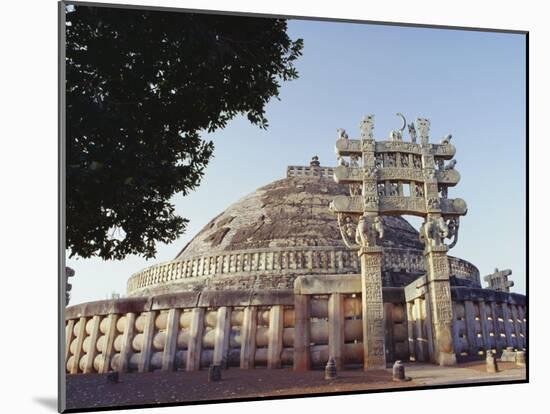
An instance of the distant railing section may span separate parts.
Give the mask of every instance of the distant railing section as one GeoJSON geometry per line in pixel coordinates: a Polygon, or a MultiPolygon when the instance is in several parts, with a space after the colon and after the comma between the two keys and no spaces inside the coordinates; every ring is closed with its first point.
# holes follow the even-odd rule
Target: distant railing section
{"type": "Polygon", "coordinates": [[[334,173],[334,169],[332,167],[298,166],[287,166],[287,178],[294,177],[303,177],[312,176],[328,178],[333,178],[334,173]]]}

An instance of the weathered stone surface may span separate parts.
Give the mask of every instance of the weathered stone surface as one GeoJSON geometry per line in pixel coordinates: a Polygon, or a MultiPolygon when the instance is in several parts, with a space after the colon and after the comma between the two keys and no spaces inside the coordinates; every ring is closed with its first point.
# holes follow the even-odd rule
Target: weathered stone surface
{"type": "Polygon", "coordinates": [[[65,317],[68,319],[72,319],[88,315],[105,315],[114,313],[119,314],[125,314],[129,312],[144,312],[150,310],[151,306],[152,298],[148,297],[135,297],[133,298],[125,298],[113,300],[105,300],[89,302],[69,307],[65,309],[65,317]]]}
{"type": "Polygon", "coordinates": [[[152,297],[152,304],[151,309],[154,310],[163,309],[167,309],[175,307],[184,308],[190,308],[198,306],[200,292],[179,292],[177,293],[161,295],[152,297]]]}
{"type": "Polygon", "coordinates": [[[361,274],[352,274],[350,275],[334,275],[320,276],[316,275],[306,276],[301,276],[296,279],[294,283],[294,293],[299,294],[321,294],[344,293],[354,293],[361,292],[361,274]]]}

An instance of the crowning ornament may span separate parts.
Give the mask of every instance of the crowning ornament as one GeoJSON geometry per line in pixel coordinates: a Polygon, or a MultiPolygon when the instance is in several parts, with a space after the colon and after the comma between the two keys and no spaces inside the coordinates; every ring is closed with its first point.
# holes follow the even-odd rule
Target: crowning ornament
{"type": "Polygon", "coordinates": [[[383,320],[383,305],[380,299],[382,286],[380,266],[382,251],[379,241],[383,236],[383,225],[379,215],[412,215],[425,218],[419,236],[425,245],[425,255],[428,263],[429,301],[436,314],[442,316],[434,318],[432,330],[438,347],[434,351],[434,362],[445,364],[455,364],[452,341],[449,345],[451,325],[450,312],[443,312],[443,309],[450,309],[450,295],[439,294],[450,291],[448,266],[446,252],[455,245],[458,239],[459,217],[467,212],[466,202],[460,198],[448,199],[448,188],[459,183],[460,175],[456,170],[455,147],[450,143],[452,135],[448,135],[435,144],[429,143],[430,121],[426,118],[418,118],[415,124],[408,124],[402,113],[397,113],[403,126],[390,132],[388,141],[374,141],[374,114],[365,115],[360,124],[360,140],[349,139],[344,130],[340,129],[335,151],[340,164],[334,170],[335,182],[350,185],[350,196],[337,196],[330,205],[331,211],[336,215],[342,237],[347,247],[358,252],[361,259],[364,345],[364,365],[366,369],[385,367],[384,343],[383,320]],[[407,126],[411,142],[403,142],[403,133],[407,126]],[[444,242],[446,238],[453,239],[448,246],[444,242]],[[420,140],[417,144],[417,133],[420,140]]]}

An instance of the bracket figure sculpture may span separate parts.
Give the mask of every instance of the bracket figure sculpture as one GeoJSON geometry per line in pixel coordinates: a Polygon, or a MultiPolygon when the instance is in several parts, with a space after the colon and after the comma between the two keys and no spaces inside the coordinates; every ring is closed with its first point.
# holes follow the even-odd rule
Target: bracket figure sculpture
{"type": "Polygon", "coordinates": [[[356,243],[360,248],[371,247],[377,246],[377,239],[382,239],[384,234],[382,222],[378,216],[369,216],[363,215],[359,220],[356,230],[355,239],[356,243]]]}
{"type": "Polygon", "coordinates": [[[456,170],[455,147],[450,143],[452,136],[448,135],[437,144],[429,143],[430,119],[418,118],[415,123],[407,124],[405,117],[397,112],[402,121],[401,129],[391,131],[387,141],[375,141],[374,136],[374,114],[365,115],[360,124],[360,139],[352,139],[340,129],[335,150],[339,165],[334,170],[334,178],[337,183],[350,185],[350,196],[336,196],[329,209],[336,215],[343,241],[348,248],[357,252],[361,260],[361,269],[364,363],[364,369],[385,367],[385,341],[383,324],[382,282],[381,273],[383,228],[381,216],[412,215],[424,218],[424,223],[420,230],[420,238],[424,243],[427,275],[424,299],[432,314],[430,340],[434,346],[429,359],[444,366],[456,363],[452,334],[452,305],[450,293],[450,273],[447,251],[456,245],[458,239],[459,217],[467,212],[466,202],[459,198],[453,199],[448,197],[448,189],[458,183],[460,176],[456,170]],[[410,142],[403,141],[403,132],[408,127],[410,142]],[[406,195],[403,189],[406,184],[411,191],[406,195]],[[451,240],[449,246],[444,243],[445,239],[451,240]]]}
{"type": "Polygon", "coordinates": [[[448,229],[448,233],[447,238],[451,239],[452,237],[452,241],[448,246],[449,249],[453,248],[456,244],[458,240],[458,235],[460,219],[457,215],[457,217],[452,217],[448,219],[447,225],[448,229]]]}
{"type": "Polygon", "coordinates": [[[449,228],[442,217],[430,217],[421,225],[420,232],[420,240],[426,244],[430,244],[432,246],[443,246],[443,240],[449,236],[449,228]]]}

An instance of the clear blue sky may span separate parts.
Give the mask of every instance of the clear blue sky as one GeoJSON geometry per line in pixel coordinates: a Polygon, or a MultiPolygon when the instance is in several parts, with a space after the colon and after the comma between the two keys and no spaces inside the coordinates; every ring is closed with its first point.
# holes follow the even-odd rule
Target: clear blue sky
{"type": "Polygon", "coordinates": [[[267,131],[260,130],[241,118],[233,120],[227,128],[205,137],[216,142],[215,155],[198,190],[184,198],[180,195],[173,197],[178,213],[191,220],[187,232],[177,242],[159,247],[157,259],[147,261],[134,256],[119,262],[106,262],[98,259],[68,260],[68,265],[75,269],[71,304],[105,298],[113,291],[125,294],[127,278],[133,273],[152,264],[172,259],[194,234],[212,218],[232,203],[261,186],[285,176],[287,164],[306,165],[312,155],[319,155],[322,165],[335,165],[334,149],[337,128],[345,128],[352,138],[358,137],[358,123],[365,113],[376,114],[375,139],[385,139],[390,131],[400,125],[396,112],[402,112],[410,123],[418,117],[430,117],[432,142],[451,132],[456,149],[457,169],[462,177],[460,184],[449,191],[449,197],[461,197],[468,202],[469,213],[462,219],[458,245],[449,253],[473,262],[485,276],[496,267],[513,269],[514,291],[524,293],[526,276],[525,179],[526,138],[525,131],[525,39],[524,35],[329,22],[289,21],[289,35],[304,38],[304,53],[297,64],[301,78],[283,85],[279,101],[272,101],[266,110],[270,125],[267,131]]]}

